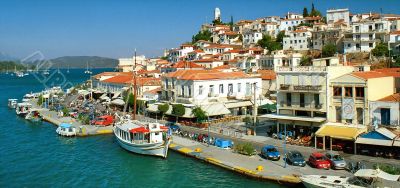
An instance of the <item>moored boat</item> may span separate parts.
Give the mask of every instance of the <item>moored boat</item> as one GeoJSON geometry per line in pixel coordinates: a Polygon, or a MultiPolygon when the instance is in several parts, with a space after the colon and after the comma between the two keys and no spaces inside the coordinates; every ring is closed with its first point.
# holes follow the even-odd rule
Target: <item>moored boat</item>
{"type": "Polygon", "coordinates": [[[38,122],[42,120],[42,119],[39,113],[38,109],[36,109],[32,108],[32,110],[31,108],[25,117],[25,119],[35,122],[38,122]]]}
{"type": "Polygon", "coordinates": [[[32,107],[32,104],[25,102],[21,103],[17,103],[16,110],[16,114],[24,117],[27,115],[32,107]]]}
{"type": "Polygon", "coordinates": [[[18,100],[16,99],[8,99],[8,107],[11,108],[16,108],[17,106],[18,101],[17,103],[18,100]]]}
{"type": "Polygon", "coordinates": [[[161,157],[166,158],[168,153],[168,149],[170,142],[170,137],[168,134],[168,128],[159,123],[152,123],[136,121],[125,119],[115,125],[114,130],[114,134],[117,139],[120,146],[125,149],[131,152],[146,155],[158,156],[161,157]]]}
{"type": "Polygon", "coordinates": [[[73,137],[71,136],[76,136],[76,128],[70,124],[66,123],[61,123],[59,127],[56,130],[57,133],[62,136],[73,137]]]}

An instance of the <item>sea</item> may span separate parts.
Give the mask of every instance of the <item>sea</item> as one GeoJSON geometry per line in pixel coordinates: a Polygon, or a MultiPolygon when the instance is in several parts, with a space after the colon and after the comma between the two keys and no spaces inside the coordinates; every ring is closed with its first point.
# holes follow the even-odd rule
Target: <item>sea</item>
{"type": "MultiPolygon", "coordinates": [[[[56,134],[56,126],[46,122],[32,123],[16,116],[15,111],[7,107],[7,100],[11,98],[21,99],[25,93],[42,91],[45,87],[60,86],[66,88],[89,79],[90,75],[84,73],[85,69],[70,69],[69,73],[65,70],[51,70],[49,75],[45,76],[38,74],[31,73],[27,76],[21,78],[0,72],[0,187],[231,187],[284,187],[281,185],[269,182],[263,182],[248,178],[241,175],[170,151],[167,159],[163,159],[149,156],[144,156],[127,152],[118,145],[113,135],[105,135],[69,138],[61,137],[56,134]]],[[[112,70],[110,69],[93,69],[93,74],[112,70]]]]}

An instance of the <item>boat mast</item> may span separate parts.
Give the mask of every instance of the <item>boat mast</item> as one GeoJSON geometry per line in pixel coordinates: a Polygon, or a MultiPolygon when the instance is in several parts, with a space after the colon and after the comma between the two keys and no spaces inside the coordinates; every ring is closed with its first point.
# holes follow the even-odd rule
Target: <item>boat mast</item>
{"type": "Polygon", "coordinates": [[[137,92],[137,88],[136,73],[135,68],[136,70],[136,50],[135,48],[134,57],[134,67],[133,71],[134,81],[134,99],[133,120],[137,119],[136,118],[136,108],[137,102],[136,104],[137,92]]]}

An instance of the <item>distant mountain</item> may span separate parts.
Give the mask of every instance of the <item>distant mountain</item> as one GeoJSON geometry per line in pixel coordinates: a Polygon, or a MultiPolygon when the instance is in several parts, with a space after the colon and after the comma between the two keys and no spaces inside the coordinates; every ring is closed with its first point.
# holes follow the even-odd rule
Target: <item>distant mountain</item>
{"type": "Polygon", "coordinates": [[[89,67],[92,68],[115,68],[118,64],[118,60],[110,58],[94,56],[63,56],[65,57],[60,57],[53,59],[49,60],[53,65],[50,67],[55,68],[68,68],[66,67],[73,68],[86,68],[88,62],[89,67]]]}
{"type": "Polygon", "coordinates": [[[2,52],[0,52],[0,61],[15,61],[19,59],[14,57],[13,57],[10,55],[6,53],[2,52]]]}

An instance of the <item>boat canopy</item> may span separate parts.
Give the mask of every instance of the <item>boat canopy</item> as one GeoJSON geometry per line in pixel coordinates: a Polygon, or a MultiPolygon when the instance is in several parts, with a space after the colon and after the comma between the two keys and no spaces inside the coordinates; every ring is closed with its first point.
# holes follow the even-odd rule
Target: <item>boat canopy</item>
{"type": "Polygon", "coordinates": [[[150,131],[144,127],[140,127],[136,128],[129,130],[129,132],[134,133],[149,133],[150,131]]]}
{"type": "Polygon", "coordinates": [[[72,125],[67,123],[62,123],[61,122],[60,127],[64,128],[68,128],[72,127],[72,125]]]}
{"type": "Polygon", "coordinates": [[[362,170],[358,170],[354,175],[358,177],[376,178],[379,178],[391,181],[398,181],[400,177],[400,175],[395,175],[389,174],[379,169],[360,169],[362,170]]]}

